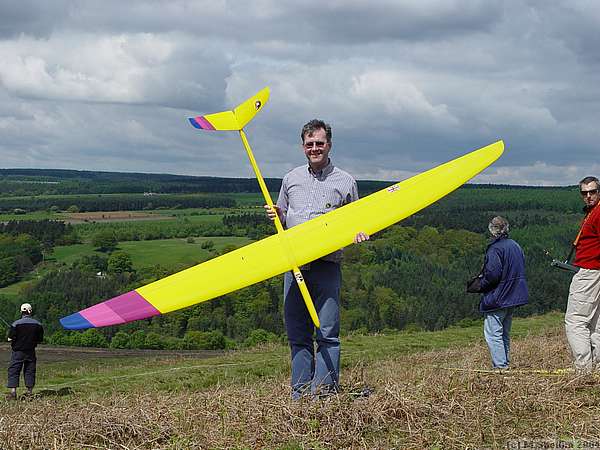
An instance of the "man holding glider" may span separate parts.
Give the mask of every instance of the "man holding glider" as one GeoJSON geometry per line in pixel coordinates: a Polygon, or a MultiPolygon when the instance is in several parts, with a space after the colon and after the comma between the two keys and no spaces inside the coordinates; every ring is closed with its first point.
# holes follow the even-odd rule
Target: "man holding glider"
{"type": "Polygon", "coordinates": [[[600,200],[600,183],[598,178],[589,176],[579,182],[580,192],[585,205],[584,210],[586,214],[577,237],[574,243],[576,253],[573,264],[581,269],[574,275],[570,286],[565,321],[566,334],[574,359],[575,369],[580,372],[587,372],[600,369],[600,325],[598,321],[600,314],[600,207],[596,207],[600,200]]]}
{"type": "MultiPolygon", "coordinates": [[[[340,351],[339,328],[339,301],[341,286],[341,267],[342,251],[338,250],[300,268],[314,302],[321,326],[316,331],[316,356],[313,339],[314,326],[292,272],[286,272],[284,279],[284,318],[291,351],[291,372],[292,398],[297,399],[306,394],[325,395],[337,392],[339,385],[340,351]]],[[[277,213],[285,228],[293,227],[358,199],[357,183],[352,176],[333,165],[329,158],[331,147],[331,126],[315,118],[303,126],[301,133],[302,147],[309,164],[295,168],[284,176],[276,206],[265,205],[269,219],[274,220],[277,213]]],[[[367,234],[360,232],[354,238],[355,244],[369,239],[367,234]]]]}
{"type": "Polygon", "coordinates": [[[8,369],[8,378],[7,387],[11,390],[8,399],[17,399],[17,388],[19,385],[20,374],[22,369],[28,395],[31,395],[36,379],[36,354],[35,349],[37,345],[43,341],[44,333],[43,327],[37,320],[32,317],[32,307],[29,303],[25,303],[20,306],[21,318],[12,323],[9,330],[8,339],[11,342],[12,352],[10,365],[8,369]]]}

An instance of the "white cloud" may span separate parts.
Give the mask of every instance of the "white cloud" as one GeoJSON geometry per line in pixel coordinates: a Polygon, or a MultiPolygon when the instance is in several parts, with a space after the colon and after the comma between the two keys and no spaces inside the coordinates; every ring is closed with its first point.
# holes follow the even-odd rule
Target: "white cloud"
{"type": "Polygon", "coordinates": [[[141,81],[146,74],[166,59],[171,50],[169,44],[150,35],[122,36],[68,35],[54,36],[47,40],[34,39],[24,36],[14,41],[6,41],[0,44],[0,57],[5,63],[0,68],[0,80],[8,92],[17,96],[59,100],[139,102],[144,100],[141,81]],[[77,42],[77,46],[73,46],[73,42],[77,42]]]}
{"type": "Polygon", "coordinates": [[[487,183],[497,183],[539,186],[572,185],[576,184],[586,176],[599,173],[600,169],[600,164],[582,165],[574,165],[574,164],[563,166],[548,164],[545,162],[538,161],[533,164],[528,166],[515,167],[501,166],[493,166],[475,178],[472,182],[487,183]]]}
{"type": "Polygon", "coordinates": [[[447,106],[443,104],[433,105],[413,83],[397,72],[385,70],[372,70],[359,75],[352,78],[352,85],[350,90],[351,100],[360,108],[367,104],[367,110],[377,111],[388,120],[408,120],[412,122],[416,120],[426,120],[435,125],[445,125],[452,126],[457,125],[458,121],[448,113],[447,106]]]}
{"type": "Polygon", "coordinates": [[[360,1],[303,2],[264,0],[247,4],[231,1],[94,1],[56,0],[51,8],[43,1],[0,2],[0,155],[3,167],[58,167],[99,170],[128,170],[226,176],[253,176],[237,135],[197,132],[185,122],[189,115],[229,109],[267,84],[272,88],[271,101],[246,131],[265,175],[280,177],[288,169],[304,161],[298,145],[301,124],[316,116],[334,125],[334,162],[359,178],[398,180],[503,137],[509,150],[483,177],[498,182],[566,185],[584,174],[598,153],[600,96],[597,86],[600,7],[584,0],[548,2],[513,0],[497,3],[480,0],[360,1]]]}

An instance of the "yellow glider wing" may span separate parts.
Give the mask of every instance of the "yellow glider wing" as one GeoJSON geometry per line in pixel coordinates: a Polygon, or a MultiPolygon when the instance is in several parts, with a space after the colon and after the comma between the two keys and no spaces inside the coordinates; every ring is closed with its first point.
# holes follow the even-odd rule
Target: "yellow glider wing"
{"type": "Polygon", "coordinates": [[[292,249],[296,263],[301,265],[314,260],[352,243],[357,232],[362,231],[372,234],[411,215],[433,203],[462,185],[498,159],[503,152],[504,146],[501,140],[394,185],[314,219],[219,257],[88,308],[60,320],[65,329],[79,329],[112,325],[150,317],[196,304],[256,283],[292,269],[289,257],[280,242],[283,233],[292,249]]]}

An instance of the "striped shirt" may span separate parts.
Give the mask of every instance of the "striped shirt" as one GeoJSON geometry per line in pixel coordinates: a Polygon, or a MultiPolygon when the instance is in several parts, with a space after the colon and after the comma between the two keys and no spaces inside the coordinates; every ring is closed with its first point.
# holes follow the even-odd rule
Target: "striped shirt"
{"type": "MultiPolygon", "coordinates": [[[[314,172],[308,164],[295,168],[285,175],[282,184],[277,203],[283,215],[282,222],[285,228],[290,228],[338,208],[358,199],[358,191],[356,182],[353,177],[346,172],[336,167],[330,162],[320,171],[314,172]]],[[[327,261],[340,262],[342,258],[342,249],[321,258],[327,261]]]]}

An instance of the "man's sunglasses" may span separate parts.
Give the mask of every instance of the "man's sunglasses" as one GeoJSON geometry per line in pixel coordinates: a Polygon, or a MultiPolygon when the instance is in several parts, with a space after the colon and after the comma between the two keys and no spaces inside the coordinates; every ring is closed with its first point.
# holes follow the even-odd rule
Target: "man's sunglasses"
{"type": "Polygon", "coordinates": [[[588,191],[580,190],[580,194],[585,197],[589,194],[589,195],[593,195],[597,194],[599,190],[597,189],[594,189],[590,190],[586,190],[588,191]]]}
{"type": "Polygon", "coordinates": [[[303,144],[304,147],[308,149],[315,147],[318,148],[323,148],[327,143],[328,142],[319,141],[315,141],[313,142],[307,142],[303,144]]]}

